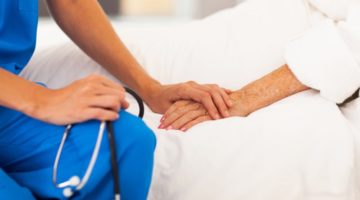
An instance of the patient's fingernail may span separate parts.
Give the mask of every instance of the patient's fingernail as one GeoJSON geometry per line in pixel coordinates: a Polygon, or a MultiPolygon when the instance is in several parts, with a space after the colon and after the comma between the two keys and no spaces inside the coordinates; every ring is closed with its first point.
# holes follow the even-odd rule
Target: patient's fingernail
{"type": "Polygon", "coordinates": [[[160,122],[163,122],[165,119],[164,115],[160,120],[160,122]]]}
{"type": "Polygon", "coordinates": [[[170,126],[165,129],[167,130],[172,130],[173,128],[174,127],[170,126]]]}
{"type": "Polygon", "coordinates": [[[223,117],[230,117],[230,113],[227,111],[225,111],[225,116],[223,117]]]}
{"type": "Polygon", "coordinates": [[[233,106],[233,102],[229,100],[230,101],[227,101],[228,106],[231,107],[233,106]]]}
{"type": "Polygon", "coordinates": [[[218,114],[216,114],[215,117],[215,119],[220,119],[220,115],[218,114]]]}
{"type": "Polygon", "coordinates": [[[158,128],[159,129],[163,129],[164,127],[163,123],[162,125],[161,123],[158,128]]]}
{"type": "Polygon", "coordinates": [[[181,128],[182,133],[183,132],[186,132],[186,128],[181,128]]]}

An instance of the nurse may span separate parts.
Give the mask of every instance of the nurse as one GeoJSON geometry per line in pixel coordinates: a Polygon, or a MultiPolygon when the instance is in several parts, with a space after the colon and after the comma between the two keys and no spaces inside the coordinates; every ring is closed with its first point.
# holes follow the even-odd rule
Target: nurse
{"type": "MultiPolygon", "coordinates": [[[[21,199],[28,199],[29,192],[20,187],[28,188],[34,197],[41,199],[63,199],[62,190],[55,187],[52,182],[52,170],[54,158],[66,124],[75,124],[64,148],[58,172],[58,182],[64,182],[74,175],[83,176],[89,161],[96,138],[100,119],[114,121],[114,130],[116,134],[117,152],[120,175],[121,197],[125,200],[141,200],[146,199],[151,180],[154,151],[156,140],[153,133],[141,120],[122,110],[129,106],[124,97],[124,89],[119,85],[101,76],[93,75],[77,81],[62,89],[52,90],[39,83],[32,83],[17,76],[26,65],[33,53],[35,46],[38,15],[38,0],[1,0],[0,5],[0,145],[0,159],[1,177],[0,199],[17,199],[21,195],[21,199]]],[[[154,112],[163,113],[174,101],[182,99],[191,99],[201,103],[207,108],[210,115],[215,119],[228,115],[229,98],[223,90],[216,87],[203,86],[192,82],[173,85],[162,85],[145,73],[117,36],[96,0],[48,0],[49,9],[59,25],[75,43],[96,61],[139,94],[154,112]]],[[[111,199],[113,195],[113,187],[107,139],[104,139],[96,165],[88,183],[74,199],[111,199]]]]}

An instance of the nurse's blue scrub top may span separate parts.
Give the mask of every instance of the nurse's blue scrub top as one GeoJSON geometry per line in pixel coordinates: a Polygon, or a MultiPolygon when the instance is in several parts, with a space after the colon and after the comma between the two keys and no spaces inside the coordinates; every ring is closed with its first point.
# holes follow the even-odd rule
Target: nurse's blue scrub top
{"type": "Polygon", "coordinates": [[[30,59],[34,51],[36,43],[36,37],[38,18],[38,0],[0,0],[0,67],[15,74],[19,74],[26,65],[30,59]]]}

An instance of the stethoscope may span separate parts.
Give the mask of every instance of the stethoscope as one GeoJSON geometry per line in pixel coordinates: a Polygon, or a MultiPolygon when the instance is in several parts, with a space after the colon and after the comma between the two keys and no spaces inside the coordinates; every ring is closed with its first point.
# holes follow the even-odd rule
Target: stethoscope
{"type": "MultiPolygon", "coordinates": [[[[115,200],[120,200],[120,184],[119,171],[116,154],[115,136],[112,122],[106,122],[104,121],[100,123],[97,140],[89,163],[84,175],[81,180],[79,176],[75,175],[70,178],[66,181],[61,183],[57,183],[57,176],[59,163],[63,148],[73,126],[74,125],[68,125],[65,130],[59,147],[55,159],[53,169],[53,182],[56,187],[63,190],[63,195],[67,198],[71,198],[75,196],[86,184],[89,180],[98,157],[99,152],[101,144],[106,128],[109,141],[111,160],[112,171],[114,182],[114,188],[115,200]]],[[[128,88],[124,89],[135,98],[139,106],[139,117],[143,119],[144,113],[144,106],[143,102],[139,96],[133,91],[128,88]]]]}

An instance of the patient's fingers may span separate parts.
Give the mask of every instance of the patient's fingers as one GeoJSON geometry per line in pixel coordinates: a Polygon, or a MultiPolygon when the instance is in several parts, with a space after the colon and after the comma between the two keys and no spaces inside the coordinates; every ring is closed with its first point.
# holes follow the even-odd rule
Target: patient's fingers
{"type": "Polygon", "coordinates": [[[197,110],[193,110],[186,113],[175,121],[169,126],[169,129],[172,129],[185,131],[186,130],[181,128],[183,127],[187,124],[202,116],[207,115],[207,113],[205,109],[199,109],[197,110]]]}
{"type": "Polygon", "coordinates": [[[165,118],[168,118],[171,114],[172,113],[179,107],[184,106],[190,103],[192,101],[185,100],[183,101],[178,101],[176,102],[172,105],[170,107],[165,113],[161,119],[162,122],[165,118]]]}
{"type": "MultiPolygon", "coordinates": [[[[200,104],[196,103],[190,103],[190,104],[182,106],[183,105],[178,106],[169,116],[164,119],[159,127],[160,129],[164,128],[169,129],[173,129],[172,124],[187,113],[191,111],[198,110],[200,110],[201,106],[200,104]]],[[[204,114],[204,111],[203,112],[204,114]]]]}
{"type": "Polygon", "coordinates": [[[206,115],[202,115],[204,116],[201,116],[192,121],[191,121],[185,125],[181,128],[181,131],[185,132],[194,126],[198,124],[203,122],[212,120],[210,116],[206,115]]]}
{"type": "Polygon", "coordinates": [[[161,121],[162,122],[167,118],[172,115],[174,111],[180,107],[185,106],[191,103],[195,103],[194,102],[186,100],[182,100],[184,101],[178,101],[173,104],[165,113],[162,118],[161,121]]]}

